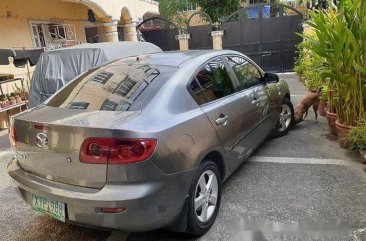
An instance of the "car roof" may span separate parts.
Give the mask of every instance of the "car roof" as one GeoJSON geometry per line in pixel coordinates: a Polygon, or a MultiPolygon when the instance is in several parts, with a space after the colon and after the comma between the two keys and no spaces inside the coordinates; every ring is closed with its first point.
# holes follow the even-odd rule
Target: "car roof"
{"type": "Polygon", "coordinates": [[[204,58],[206,57],[208,59],[219,55],[228,54],[238,54],[238,52],[229,50],[190,50],[186,51],[170,51],[159,53],[155,53],[147,55],[148,58],[157,65],[164,65],[178,67],[182,65],[184,63],[190,60],[192,60],[199,57],[204,58]]]}

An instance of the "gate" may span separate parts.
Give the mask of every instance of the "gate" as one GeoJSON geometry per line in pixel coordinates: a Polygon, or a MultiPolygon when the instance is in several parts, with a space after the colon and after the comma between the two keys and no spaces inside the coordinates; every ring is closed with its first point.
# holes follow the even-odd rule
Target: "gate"
{"type": "Polygon", "coordinates": [[[212,21],[209,15],[203,12],[197,12],[193,14],[192,14],[188,20],[187,23],[187,28],[190,35],[189,45],[189,49],[195,50],[198,49],[212,49],[213,47],[212,39],[211,35],[212,27],[212,21]],[[200,23],[204,23],[204,20],[207,20],[208,24],[203,24],[192,26],[191,25],[194,16],[200,16],[201,18],[200,23]]]}
{"type": "Polygon", "coordinates": [[[271,72],[280,72],[293,71],[294,64],[294,60],[296,56],[296,45],[302,41],[302,38],[295,33],[303,31],[302,27],[303,17],[301,13],[295,9],[282,4],[269,4],[261,4],[251,5],[245,8],[240,9],[229,16],[222,24],[225,33],[223,39],[223,45],[224,49],[230,49],[238,51],[245,54],[253,60],[266,71],[271,72]]]}
{"type": "Polygon", "coordinates": [[[174,23],[167,19],[160,17],[154,17],[146,19],[137,26],[138,31],[141,33],[141,36],[145,41],[150,42],[160,47],[164,51],[179,50],[179,43],[176,37],[179,33],[178,27],[174,23]]]}

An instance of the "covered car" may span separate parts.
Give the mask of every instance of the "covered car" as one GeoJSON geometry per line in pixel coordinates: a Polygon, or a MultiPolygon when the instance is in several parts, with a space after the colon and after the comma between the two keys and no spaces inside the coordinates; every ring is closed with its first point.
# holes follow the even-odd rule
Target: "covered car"
{"type": "Polygon", "coordinates": [[[162,50],[156,45],[146,42],[117,42],[115,43],[111,43],[83,44],[71,47],[51,51],[43,53],[38,61],[37,65],[32,78],[29,94],[29,107],[33,107],[42,103],[58,90],[70,81],[81,74],[101,64],[123,58],[135,56],[162,52],[162,50]]]}

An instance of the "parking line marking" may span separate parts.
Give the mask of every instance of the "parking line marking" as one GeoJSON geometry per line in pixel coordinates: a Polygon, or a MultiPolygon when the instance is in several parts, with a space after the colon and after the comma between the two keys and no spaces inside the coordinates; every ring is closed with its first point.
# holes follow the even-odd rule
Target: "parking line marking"
{"type": "Polygon", "coordinates": [[[349,162],[343,161],[345,160],[335,159],[329,159],[309,158],[300,158],[280,157],[270,157],[254,156],[250,158],[250,161],[255,162],[272,163],[291,164],[291,163],[298,164],[311,164],[330,165],[349,165],[349,162]]]}
{"type": "Polygon", "coordinates": [[[294,75],[298,73],[294,72],[280,72],[282,73],[277,73],[277,75],[285,75],[283,76],[290,75],[294,75]]]}

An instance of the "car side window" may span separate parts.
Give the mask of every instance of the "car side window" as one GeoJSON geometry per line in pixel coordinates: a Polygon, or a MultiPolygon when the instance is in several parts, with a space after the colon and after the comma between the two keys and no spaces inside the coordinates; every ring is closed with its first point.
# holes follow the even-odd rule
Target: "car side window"
{"type": "Polygon", "coordinates": [[[242,90],[250,88],[257,85],[261,83],[261,79],[262,77],[260,73],[256,67],[247,60],[245,58],[238,56],[227,56],[227,57],[229,64],[234,71],[240,83],[240,87],[239,90],[242,90]]]}
{"type": "Polygon", "coordinates": [[[198,105],[201,105],[207,102],[204,94],[202,89],[198,83],[196,79],[195,79],[191,82],[190,87],[190,89],[193,96],[198,105]]]}
{"type": "MultiPolygon", "coordinates": [[[[229,74],[222,59],[218,58],[212,61],[211,61],[204,66],[200,70],[197,74],[195,78],[199,84],[202,90],[207,102],[213,101],[222,98],[231,94],[235,92],[233,84],[229,74]]],[[[200,97],[196,95],[196,99],[200,99],[200,97]]]]}

